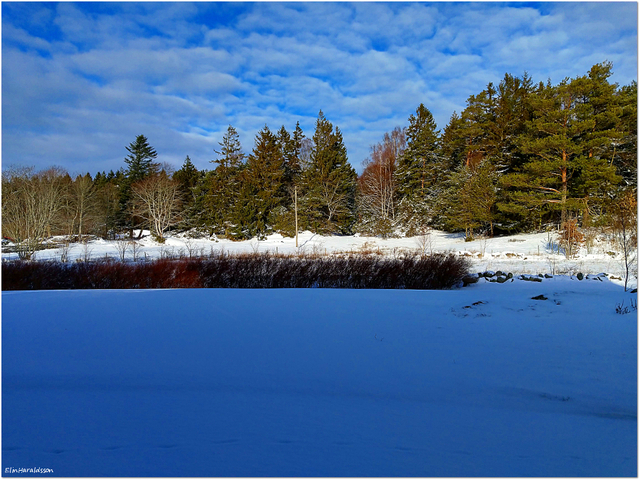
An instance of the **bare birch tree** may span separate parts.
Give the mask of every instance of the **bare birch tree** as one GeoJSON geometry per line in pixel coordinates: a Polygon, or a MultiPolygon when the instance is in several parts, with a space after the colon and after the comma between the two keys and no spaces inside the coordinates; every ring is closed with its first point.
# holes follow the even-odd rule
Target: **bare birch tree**
{"type": "Polygon", "coordinates": [[[386,132],[383,142],[372,146],[370,158],[365,162],[365,169],[358,180],[359,194],[359,204],[360,214],[366,218],[366,222],[372,225],[373,233],[382,234],[390,234],[396,222],[396,181],[394,173],[397,165],[397,160],[407,146],[403,129],[397,128],[390,134],[386,132]]]}

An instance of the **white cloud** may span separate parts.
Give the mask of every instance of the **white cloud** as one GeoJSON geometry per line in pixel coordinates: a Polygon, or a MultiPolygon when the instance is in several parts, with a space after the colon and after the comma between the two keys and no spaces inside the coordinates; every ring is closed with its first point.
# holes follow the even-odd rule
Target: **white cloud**
{"type": "Polygon", "coordinates": [[[495,3],[309,3],[227,3],[3,4],[3,162],[43,165],[60,164],[74,171],[120,168],[125,147],[139,133],[147,135],[159,154],[179,165],[188,153],[198,168],[209,168],[214,149],[230,123],[239,130],[246,154],[252,149],[254,135],[266,124],[274,131],[283,125],[292,130],[297,120],[310,138],[320,108],[330,121],[341,128],[353,164],[357,167],[385,132],[407,124],[407,118],[421,102],[430,109],[442,129],[454,110],[461,111],[468,96],[480,92],[488,82],[498,83],[506,72],[520,76],[526,69],[535,81],[585,74],[594,62],[614,61],[614,80],[625,84],[637,78],[637,4],[567,3],[506,5],[495,3]]]}

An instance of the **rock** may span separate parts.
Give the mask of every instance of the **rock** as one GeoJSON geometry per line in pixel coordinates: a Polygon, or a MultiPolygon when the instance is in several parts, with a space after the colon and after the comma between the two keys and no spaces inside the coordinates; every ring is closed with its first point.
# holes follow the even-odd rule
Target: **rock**
{"type": "Polygon", "coordinates": [[[496,274],[495,272],[491,271],[485,271],[483,275],[486,278],[490,278],[495,276],[496,274]]]}
{"type": "Polygon", "coordinates": [[[462,278],[463,287],[472,284],[477,283],[480,277],[476,274],[471,274],[462,278]]]}
{"type": "Polygon", "coordinates": [[[544,277],[548,279],[553,278],[553,275],[547,274],[545,274],[544,277]]]}
{"type": "Polygon", "coordinates": [[[584,276],[580,271],[577,275],[577,279],[581,281],[582,280],[584,279],[584,276]]]}
{"type": "Polygon", "coordinates": [[[508,277],[504,276],[500,276],[495,280],[499,283],[505,283],[507,281],[508,277]]]}
{"type": "Polygon", "coordinates": [[[527,281],[542,282],[542,278],[539,277],[526,274],[523,274],[518,277],[521,280],[527,281]]]}
{"type": "Polygon", "coordinates": [[[534,297],[531,297],[531,299],[536,300],[547,300],[549,299],[542,294],[534,297]]]}

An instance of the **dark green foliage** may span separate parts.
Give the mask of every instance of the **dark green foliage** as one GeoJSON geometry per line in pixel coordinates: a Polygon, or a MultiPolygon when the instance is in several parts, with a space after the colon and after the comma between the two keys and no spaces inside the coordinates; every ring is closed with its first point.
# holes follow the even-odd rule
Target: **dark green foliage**
{"type": "Polygon", "coordinates": [[[138,135],[135,141],[125,148],[130,153],[125,158],[125,162],[128,167],[125,173],[130,184],[145,178],[156,170],[157,166],[152,161],[157,157],[157,153],[154,148],[149,145],[147,138],[143,135],[138,135]]]}
{"type": "Polygon", "coordinates": [[[236,231],[235,219],[237,203],[241,190],[241,173],[245,166],[243,162],[244,156],[237,131],[230,125],[220,144],[222,148],[218,153],[220,157],[212,162],[218,165],[211,174],[207,175],[205,187],[207,191],[204,201],[204,215],[203,222],[212,234],[222,235],[233,238],[236,231]]]}
{"type": "Polygon", "coordinates": [[[182,167],[173,174],[172,178],[180,184],[181,191],[186,195],[190,193],[193,188],[197,185],[201,177],[201,174],[191,161],[188,155],[187,155],[183,164],[182,167]]]}
{"type": "Polygon", "coordinates": [[[399,157],[397,168],[394,175],[397,188],[399,221],[410,234],[418,231],[430,222],[432,215],[432,209],[436,198],[442,193],[443,165],[443,158],[439,152],[439,133],[431,112],[421,103],[414,114],[409,117],[409,125],[406,130],[407,147],[399,157]]]}
{"type": "Polygon", "coordinates": [[[631,85],[622,87],[616,94],[616,98],[619,108],[619,115],[617,125],[617,129],[620,133],[620,138],[613,145],[613,151],[611,155],[611,160],[616,169],[617,175],[621,176],[625,187],[637,188],[637,163],[638,158],[637,149],[637,136],[638,128],[637,121],[638,115],[637,108],[638,104],[637,93],[637,84],[634,80],[631,85]]]}
{"type": "Polygon", "coordinates": [[[200,217],[202,210],[202,200],[201,189],[197,188],[201,185],[206,172],[200,172],[193,164],[187,155],[181,168],[174,173],[172,177],[179,185],[180,196],[183,200],[183,220],[180,225],[181,228],[186,229],[200,226],[200,217]]]}
{"type": "Polygon", "coordinates": [[[611,91],[601,83],[607,79],[601,73],[593,78],[585,76],[565,80],[557,86],[541,84],[531,98],[533,117],[526,124],[526,130],[519,138],[519,150],[530,157],[515,172],[502,176],[501,185],[510,190],[505,203],[500,205],[500,210],[524,214],[533,214],[539,218],[564,223],[571,212],[587,211],[591,205],[604,202],[606,195],[620,180],[603,155],[618,136],[609,114],[602,113],[603,91],[611,91]]]}
{"type": "Polygon", "coordinates": [[[241,188],[237,203],[234,221],[234,231],[236,238],[252,238],[256,236],[260,239],[272,232],[273,220],[276,209],[285,205],[288,197],[286,189],[285,178],[286,165],[282,147],[266,125],[256,137],[254,150],[248,159],[246,166],[241,175],[241,188]]]}
{"type": "Polygon", "coordinates": [[[143,135],[138,135],[135,141],[125,148],[129,153],[124,160],[127,165],[127,168],[124,173],[124,179],[119,186],[119,204],[118,211],[116,215],[116,224],[119,229],[128,229],[130,236],[133,236],[133,229],[140,225],[143,220],[133,212],[132,197],[132,188],[133,184],[146,178],[152,174],[157,172],[160,166],[152,161],[157,157],[157,153],[154,148],[149,145],[147,138],[143,135]]]}
{"type": "Polygon", "coordinates": [[[355,220],[356,172],[348,162],[346,150],[340,130],[329,122],[320,111],[316,124],[310,162],[301,179],[301,193],[300,206],[301,228],[306,228],[319,233],[350,233],[355,220]]]}
{"type": "Polygon", "coordinates": [[[473,231],[480,229],[486,234],[493,236],[493,226],[495,219],[495,209],[498,175],[492,162],[485,160],[478,165],[472,166],[462,165],[454,172],[450,174],[448,182],[448,191],[444,198],[446,205],[441,214],[448,227],[453,230],[464,229],[467,239],[473,239],[473,231]]]}

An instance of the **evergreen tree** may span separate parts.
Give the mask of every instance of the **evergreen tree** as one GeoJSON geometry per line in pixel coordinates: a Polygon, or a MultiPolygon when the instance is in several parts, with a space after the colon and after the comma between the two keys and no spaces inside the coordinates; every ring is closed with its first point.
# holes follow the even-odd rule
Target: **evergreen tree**
{"type": "Polygon", "coordinates": [[[212,234],[225,235],[231,236],[234,225],[233,215],[241,188],[240,178],[244,165],[244,156],[237,131],[230,125],[220,144],[219,158],[212,161],[218,165],[207,179],[207,193],[205,203],[207,215],[204,222],[212,234]]]}
{"type": "Polygon", "coordinates": [[[138,135],[135,141],[125,148],[130,153],[125,158],[125,162],[128,167],[126,171],[126,175],[130,183],[136,182],[145,178],[156,170],[157,166],[153,162],[157,156],[155,149],[149,145],[147,138],[143,135],[138,135]]]}
{"type": "Polygon", "coordinates": [[[565,223],[570,212],[577,212],[583,209],[589,194],[596,194],[596,188],[608,188],[619,181],[613,168],[602,158],[595,154],[608,140],[607,134],[597,135],[597,122],[589,100],[594,95],[588,91],[591,84],[584,76],[572,80],[566,79],[557,86],[541,85],[531,99],[533,118],[527,124],[527,132],[520,137],[520,148],[523,153],[531,155],[531,159],[520,167],[516,173],[505,175],[501,180],[501,184],[509,189],[510,202],[499,205],[502,211],[524,215],[535,210],[541,222],[548,213],[560,212],[560,223],[565,223]]]}
{"type": "Polygon", "coordinates": [[[610,158],[613,164],[616,168],[616,172],[623,180],[624,187],[628,189],[637,189],[637,166],[638,162],[637,143],[637,137],[638,127],[637,123],[638,113],[637,82],[633,81],[630,85],[622,87],[616,94],[620,114],[617,128],[621,135],[618,141],[614,142],[613,151],[610,158]]]}
{"type": "Polygon", "coordinates": [[[456,171],[451,173],[447,181],[448,189],[447,194],[442,198],[447,200],[446,207],[443,211],[442,215],[448,229],[455,230],[464,229],[467,240],[473,240],[474,229],[484,228],[486,233],[493,237],[493,228],[495,216],[495,209],[498,175],[493,164],[487,159],[477,165],[469,166],[462,164],[456,171]]]}
{"type": "Polygon", "coordinates": [[[408,230],[407,233],[411,234],[421,229],[431,221],[433,204],[438,195],[442,192],[443,159],[438,153],[438,137],[439,133],[434,119],[431,112],[421,103],[414,114],[409,116],[409,125],[406,130],[407,146],[402,155],[399,156],[398,165],[394,175],[398,194],[398,207],[400,220],[408,230]]]}
{"type": "Polygon", "coordinates": [[[266,126],[257,134],[253,151],[249,157],[245,168],[242,173],[242,185],[235,213],[235,232],[237,237],[250,238],[256,236],[263,238],[273,231],[274,215],[278,207],[284,207],[287,200],[286,186],[284,182],[285,172],[285,162],[281,146],[277,138],[266,126]]]}
{"type": "Polygon", "coordinates": [[[182,167],[173,174],[173,179],[179,183],[182,191],[185,195],[190,193],[190,190],[196,186],[201,175],[200,171],[192,163],[189,156],[187,155],[183,164],[182,167]]]}
{"type": "Polygon", "coordinates": [[[356,175],[355,171],[348,162],[347,153],[340,130],[329,122],[320,111],[316,124],[311,154],[310,163],[304,173],[301,183],[303,194],[301,201],[301,214],[303,222],[303,228],[310,228],[317,232],[335,233],[349,233],[355,220],[355,207],[356,175]]]}
{"type": "MultiPolygon", "coordinates": [[[[127,165],[125,172],[125,180],[120,186],[119,193],[120,193],[118,217],[117,223],[121,227],[129,229],[129,234],[132,238],[134,228],[140,224],[142,220],[133,210],[132,197],[132,188],[135,183],[143,180],[157,171],[159,165],[153,162],[157,156],[155,149],[149,145],[147,138],[143,135],[138,135],[135,141],[125,148],[129,153],[124,160],[127,165]]],[[[142,234],[142,228],[138,237],[139,239],[142,234]]]]}
{"type": "Polygon", "coordinates": [[[182,205],[184,210],[182,217],[184,217],[180,227],[188,229],[199,225],[199,218],[202,208],[198,201],[198,195],[200,191],[196,188],[200,183],[203,177],[203,173],[198,170],[193,164],[187,155],[181,168],[174,173],[172,177],[177,183],[179,187],[180,197],[183,201],[182,205]]]}
{"type": "Polygon", "coordinates": [[[299,178],[302,170],[299,155],[301,147],[301,142],[304,136],[298,122],[292,137],[283,125],[277,135],[277,143],[282,155],[285,167],[285,183],[290,190],[299,182],[299,178]]]}

